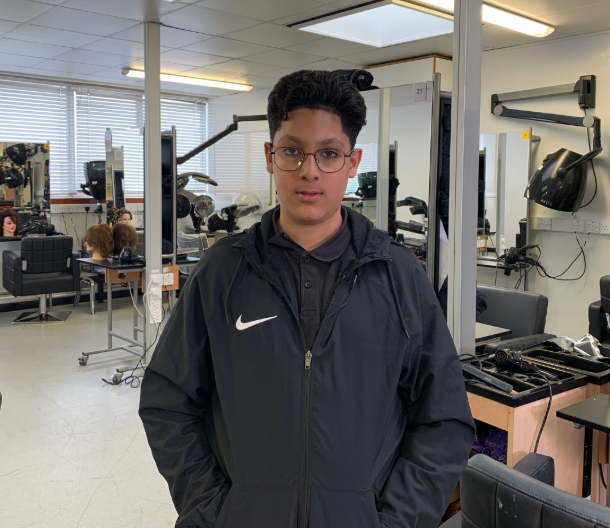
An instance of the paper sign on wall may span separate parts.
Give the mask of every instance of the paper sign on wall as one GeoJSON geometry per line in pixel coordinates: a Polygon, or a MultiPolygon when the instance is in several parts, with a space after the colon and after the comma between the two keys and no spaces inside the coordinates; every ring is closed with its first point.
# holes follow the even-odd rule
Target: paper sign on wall
{"type": "Polygon", "coordinates": [[[114,148],[114,157],[115,161],[123,161],[124,158],[123,153],[123,148],[121,147],[119,148],[114,148]]]}
{"type": "Polygon", "coordinates": [[[105,133],[105,148],[106,152],[112,151],[112,134],[111,130],[106,130],[105,133]]]}
{"type": "Polygon", "coordinates": [[[426,101],[427,97],[427,83],[423,82],[424,83],[418,83],[414,84],[413,101],[416,102],[421,102],[426,101]]]}

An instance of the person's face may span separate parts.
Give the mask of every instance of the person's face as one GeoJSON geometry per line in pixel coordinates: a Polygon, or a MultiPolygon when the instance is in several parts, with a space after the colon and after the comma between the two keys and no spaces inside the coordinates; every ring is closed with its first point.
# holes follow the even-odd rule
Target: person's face
{"type": "Polygon", "coordinates": [[[6,217],[4,221],[3,227],[4,235],[7,236],[11,236],[15,233],[16,227],[16,225],[14,221],[10,217],[6,217]]]}
{"type": "Polygon", "coordinates": [[[288,114],[288,119],[284,121],[273,139],[273,145],[265,143],[265,150],[268,172],[273,174],[283,213],[288,214],[295,223],[307,225],[317,225],[331,218],[339,209],[346,190],[348,179],[356,176],[362,153],[361,149],[354,150],[352,156],[345,159],[345,164],[339,172],[327,173],[320,170],[313,156],[307,156],[299,168],[294,171],[280,170],[274,160],[274,152],[279,148],[294,147],[306,153],[315,153],[322,149],[330,149],[349,154],[351,150],[348,136],[343,131],[340,117],[323,110],[299,109],[288,114]]]}
{"type": "Polygon", "coordinates": [[[131,216],[127,213],[126,213],[122,215],[119,220],[119,223],[130,225],[131,223],[131,216]]]}

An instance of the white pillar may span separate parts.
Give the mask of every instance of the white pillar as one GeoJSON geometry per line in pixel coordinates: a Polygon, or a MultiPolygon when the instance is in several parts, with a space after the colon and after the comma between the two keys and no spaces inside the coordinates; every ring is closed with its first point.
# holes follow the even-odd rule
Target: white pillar
{"type": "MultiPolygon", "coordinates": [[[[162,228],[160,211],[162,206],[161,163],[161,120],[160,97],[161,93],[160,78],[160,24],[147,21],[144,25],[145,61],[145,154],[144,197],[145,255],[146,261],[145,284],[149,284],[151,275],[161,273],[161,254],[162,228]]],[[[157,327],[154,323],[150,314],[147,309],[144,328],[146,346],[150,347],[154,341],[157,333],[157,327]]],[[[151,348],[146,359],[147,364],[155,348],[151,348]]]]}
{"type": "Polygon", "coordinates": [[[391,88],[382,88],[379,92],[379,105],[380,111],[379,115],[378,140],[378,162],[377,185],[376,212],[376,227],[384,231],[388,231],[389,199],[389,178],[390,162],[389,158],[390,136],[390,118],[391,88]]]}
{"type": "Polygon", "coordinates": [[[450,253],[450,266],[448,300],[448,324],[453,336],[454,342],[459,353],[473,353],[475,348],[476,300],[476,253],[478,186],[478,162],[480,118],[481,70],[482,0],[455,0],[454,21],[452,112],[449,231],[450,253]]]}

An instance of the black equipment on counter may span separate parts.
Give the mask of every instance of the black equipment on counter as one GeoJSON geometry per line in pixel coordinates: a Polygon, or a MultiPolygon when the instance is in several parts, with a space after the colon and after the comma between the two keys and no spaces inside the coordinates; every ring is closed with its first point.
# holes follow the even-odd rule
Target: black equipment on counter
{"type": "Polygon", "coordinates": [[[493,387],[502,391],[510,394],[513,390],[513,386],[506,382],[500,380],[476,368],[471,364],[463,362],[462,367],[463,373],[466,373],[471,376],[476,380],[482,383],[485,383],[493,387]]]}
{"type": "Polygon", "coordinates": [[[522,357],[521,353],[513,350],[505,349],[496,351],[495,355],[495,359],[498,366],[507,370],[514,372],[528,374],[540,374],[549,380],[556,381],[559,379],[555,375],[538,367],[538,366],[522,357]]]}
{"type": "Polygon", "coordinates": [[[106,165],[105,161],[91,161],[83,163],[85,183],[80,185],[83,193],[92,197],[97,200],[97,207],[95,213],[100,214],[103,210],[102,203],[106,201],[106,177],[105,173],[106,165]]]}
{"type": "Polygon", "coordinates": [[[133,263],[133,251],[131,247],[127,246],[121,250],[119,257],[119,264],[122,265],[128,265],[133,263]]]}
{"type": "Polygon", "coordinates": [[[357,175],[359,188],[355,193],[357,197],[358,196],[364,198],[376,198],[377,194],[377,171],[372,171],[370,172],[360,173],[357,175]]]}

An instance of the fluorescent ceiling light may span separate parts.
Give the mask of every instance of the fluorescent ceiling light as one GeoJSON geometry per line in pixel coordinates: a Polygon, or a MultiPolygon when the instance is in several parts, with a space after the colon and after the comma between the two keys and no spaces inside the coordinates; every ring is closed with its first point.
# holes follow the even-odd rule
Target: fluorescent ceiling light
{"type": "MultiPolygon", "coordinates": [[[[489,23],[495,25],[536,37],[545,37],[554,32],[554,28],[545,24],[530,19],[489,5],[483,4],[482,17],[483,22],[489,23]]],[[[429,5],[443,9],[450,12],[454,10],[454,0],[417,0],[429,5]]]]}
{"type": "MultiPolygon", "coordinates": [[[[453,33],[453,18],[454,0],[414,0],[410,1],[396,0],[382,0],[374,3],[340,11],[289,25],[298,29],[330,37],[338,38],[378,47],[382,47],[453,33]]],[[[536,37],[549,36],[555,30],[551,26],[484,4],[482,12],[482,21],[536,37]]]]}
{"type": "Polygon", "coordinates": [[[347,40],[377,47],[381,47],[453,33],[453,23],[445,14],[424,8],[410,9],[404,7],[412,5],[395,0],[381,2],[373,5],[340,13],[335,17],[326,18],[322,20],[312,20],[299,25],[298,29],[326,36],[347,40]]]}
{"type": "MultiPolygon", "coordinates": [[[[160,76],[161,81],[180,83],[215,88],[225,89],[235,91],[248,91],[252,89],[251,85],[242,84],[198,78],[167,74],[162,73],[160,76]]],[[[145,79],[145,71],[137,70],[126,68],[121,72],[127,76],[141,79],[145,79]]]]}

